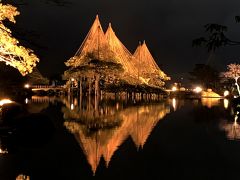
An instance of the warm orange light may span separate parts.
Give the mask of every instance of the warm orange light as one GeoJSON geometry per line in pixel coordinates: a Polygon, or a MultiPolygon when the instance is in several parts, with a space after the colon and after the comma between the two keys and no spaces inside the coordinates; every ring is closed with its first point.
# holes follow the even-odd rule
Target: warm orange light
{"type": "Polygon", "coordinates": [[[26,175],[21,174],[17,176],[16,179],[17,180],[30,180],[30,177],[26,175]]]}
{"type": "Polygon", "coordinates": [[[230,93],[230,92],[226,90],[225,92],[224,90],[224,95],[225,97],[229,95],[230,93]]]}
{"type": "Polygon", "coordinates": [[[201,101],[203,106],[208,106],[206,107],[211,108],[220,104],[220,98],[201,98],[201,101]]]}
{"type": "Polygon", "coordinates": [[[28,88],[26,89],[30,88],[30,85],[29,84],[25,84],[24,87],[24,88],[28,88]]]}
{"type": "Polygon", "coordinates": [[[177,91],[177,87],[173,86],[172,89],[172,91],[177,91]]]}
{"type": "Polygon", "coordinates": [[[116,109],[119,110],[119,103],[116,104],[116,109]]]}
{"type": "Polygon", "coordinates": [[[0,106],[4,106],[2,105],[13,103],[11,102],[14,102],[9,99],[3,99],[1,100],[0,101],[0,106]]]}
{"type": "Polygon", "coordinates": [[[227,109],[228,109],[229,105],[229,100],[228,99],[224,99],[224,108],[227,109]]]}
{"type": "Polygon", "coordinates": [[[202,92],[202,88],[200,87],[196,87],[194,90],[194,92],[198,93],[202,92]]]}
{"type": "Polygon", "coordinates": [[[177,108],[177,103],[175,98],[173,98],[172,101],[172,105],[174,109],[175,112],[177,108]]]}
{"type": "Polygon", "coordinates": [[[6,150],[2,150],[0,147],[0,154],[7,154],[9,152],[6,150]]]}
{"type": "Polygon", "coordinates": [[[73,110],[74,110],[74,104],[71,104],[71,105],[70,109],[73,110]]]}

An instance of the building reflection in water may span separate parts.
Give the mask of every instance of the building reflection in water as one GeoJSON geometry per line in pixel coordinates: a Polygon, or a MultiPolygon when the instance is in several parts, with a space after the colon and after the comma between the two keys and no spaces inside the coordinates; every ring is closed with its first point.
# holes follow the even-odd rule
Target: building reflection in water
{"type": "Polygon", "coordinates": [[[64,114],[65,126],[75,137],[83,151],[94,174],[100,162],[101,156],[105,160],[107,168],[111,160],[111,159],[115,152],[128,137],[131,137],[137,149],[142,148],[146,142],[151,132],[158,122],[161,119],[168,113],[170,112],[170,107],[164,103],[149,105],[138,105],[126,107],[123,102],[119,102],[108,100],[97,102],[93,97],[93,101],[85,97],[85,101],[79,99],[78,104],[73,110],[71,107],[71,102],[65,101],[66,106],[61,109],[64,114]]]}

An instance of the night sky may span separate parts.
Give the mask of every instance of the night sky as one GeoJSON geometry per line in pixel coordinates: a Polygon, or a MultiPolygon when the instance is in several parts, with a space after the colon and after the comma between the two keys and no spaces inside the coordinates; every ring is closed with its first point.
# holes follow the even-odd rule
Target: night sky
{"type": "Polygon", "coordinates": [[[107,0],[65,0],[70,3],[65,6],[58,6],[55,4],[46,4],[44,0],[31,0],[28,4],[19,8],[21,14],[17,19],[18,26],[22,27],[28,31],[34,31],[38,36],[36,42],[48,48],[42,49],[29,45],[41,59],[38,68],[44,75],[49,77],[58,74],[62,74],[66,68],[64,62],[74,55],[87,33],[98,13],[103,27],[105,31],[109,22],[111,22],[113,28],[120,39],[131,52],[134,52],[140,40],[145,40],[149,48],[161,69],[165,71],[170,76],[177,80],[192,70],[196,63],[209,63],[221,71],[231,62],[239,62],[239,51],[240,47],[226,47],[219,50],[215,54],[208,55],[205,48],[192,48],[192,40],[204,35],[204,30],[203,26],[208,23],[218,23],[229,26],[228,36],[235,40],[240,40],[240,24],[236,24],[234,19],[235,15],[240,15],[240,0],[234,0],[145,0],[123,0],[119,1],[107,0]]]}

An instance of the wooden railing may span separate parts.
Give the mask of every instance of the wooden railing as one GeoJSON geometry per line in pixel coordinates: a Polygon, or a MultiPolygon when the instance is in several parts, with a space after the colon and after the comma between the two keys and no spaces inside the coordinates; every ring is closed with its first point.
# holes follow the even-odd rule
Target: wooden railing
{"type": "Polygon", "coordinates": [[[34,85],[30,87],[33,91],[42,90],[52,90],[50,89],[54,90],[59,89],[63,89],[66,87],[64,86],[58,86],[44,85],[34,85]]]}

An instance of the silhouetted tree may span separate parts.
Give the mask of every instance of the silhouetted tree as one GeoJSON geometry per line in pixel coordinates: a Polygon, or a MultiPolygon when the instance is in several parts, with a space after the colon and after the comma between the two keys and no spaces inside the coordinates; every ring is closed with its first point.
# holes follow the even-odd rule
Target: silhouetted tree
{"type": "Polygon", "coordinates": [[[26,78],[29,84],[30,83],[32,85],[47,85],[49,84],[49,80],[41,74],[39,70],[36,68],[34,68],[32,73],[28,74],[26,77],[26,78]]]}
{"type": "Polygon", "coordinates": [[[218,88],[219,80],[219,72],[210,66],[209,65],[201,64],[196,64],[192,72],[189,72],[190,76],[191,74],[190,81],[191,81],[196,84],[199,84],[207,88],[211,88],[214,89],[218,88]]]}
{"type": "MultiPolygon", "coordinates": [[[[223,25],[217,24],[211,23],[213,24],[207,24],[203,27],[205,28],[206,36],[205,37],[201,37],[193,40],[192,43],[193,47],[206,47],[208,51],[214,51],[218,48],[226,46],[233,46],[240,45],[240,41],[236,41],[231,39],[227,37],[226,33],[228,29],[228,27],[223,25]]],[[[240,21],[240,16],[236,16],[235,19],[235,20],[238,24],[240,21]]]]}

